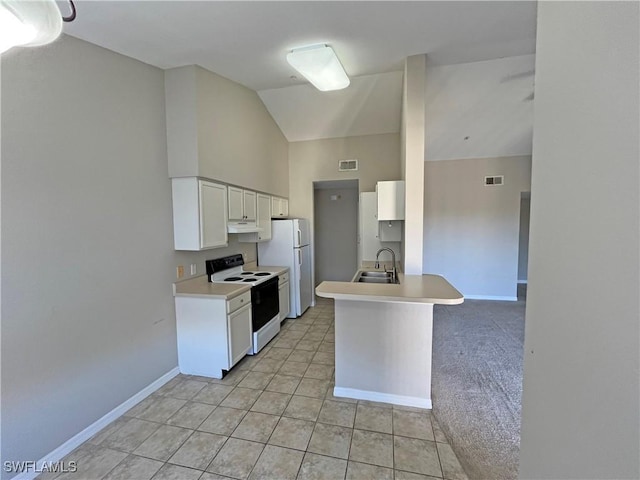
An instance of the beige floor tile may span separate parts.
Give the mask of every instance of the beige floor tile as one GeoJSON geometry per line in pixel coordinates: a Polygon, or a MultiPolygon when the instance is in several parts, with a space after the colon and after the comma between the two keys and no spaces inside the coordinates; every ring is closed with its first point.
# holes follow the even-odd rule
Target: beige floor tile
{"type": "Polygon", "coordinates": [[[293,351],[287,360],[290,361],[305,363],[310,363],[315,355],[315,352],[311,351],[301,350],[293,350],[293,351]]]}
{"type": "Polygon", "coordinates": [[[358,403],[359,405],[363,405],[377,407],[382,408],[391,409],[393,408],[393,404],[388,403],[371,401],[363,400],[359,400],[358,403]]]}
{"type": "Polygon", "coordinates": [[[327,389],[327,393],[326,394],[325,399],[330,400],[356,404],[357,404],[359,400],[350,398],[344,397],[335,397],[333,393],[334,391],[335,386],[332,382],[327,389]]]}
{"type": "Polygon", "coordinates": [[[318,350],[318,352],[322,352],[331,353],[335,355],[335,344],[332,342],[328,342],[324,341],[319,345],[318,350]]]}
{"type": "Polygon", "coordinates": [[[242,420],[231,436],[237,438],[259,442],[266,443],[278,422],[279,416],[266,414],[255,412],[249,412],[242,420]]]}
{"type": "Polygon", "coordinates": [[[468,480],[467,476],[459,462],[453,450],[449,444],[443,443],[438,443],[436,444],[443,473],[443,477],[448,480],[468,480]]]}
{"type": "Polygon", "coordinates": [[[311,378],[323,380],[329,380],[333,377],[334,367],[331,365],[327,365],[315,363],[311,363],[304,375],[305,378],[311,378]]]}
{"type": "Polygon", "coordinates": [[[262,358],[255,355],[247,355],[238,363],[234,366],[234,369],[239,370],[250,370],[254,367],[253,366],[262,358]]]}
{"type": "Polygon", "coordinates": [[[233,391],[235,387],[230,385],[213,384],[209,384],[201,390],[198,394],[193,397],[192,401],[213,405],[218,405],[233,391]]]}
{"type": "Polygon", "coordinates": [[[383,408],[359,404],[357,408],[355,423],[355,428],[365,430],[380,432],[389,434],[393,433],[393,409],[383,408]]]}
{"type": "Polygon", "coordinates": [[[286,348],[291,349],[295,348],[299,340],[295,339],[279,338],[273,343],[273,348],[286,348]]]}
{"type": "Polygon", "coordinates": [[[302,462],[297,480],[335,480],[344,478],[347,467],[347,461],[345,460],[325,456],[311,453],[306,453],[302,462]]]}
{"type": "Polygon", "coordinates": [[[163,395],[167,392],[171,390],[182,381],[187,379],[187,377],[181,374],[174,377],[153,393],[156,395],[163,395]]]}
{"type": "Polygon", "coordinates": [[[133,455],[129,455],[112,470],[109,473],[103,480],[129,480],[133,479],[138,480],[150,480],[163,465],[163,463],[159,461],[138,456],[133,455]]]}
{"type": "Polygon", "coordinates": [[[315,426],[314,422],[293,418],[281,417],[268,442],[270,444],[304,451],[307,447],[315,426]]]}
{"type": "Polygon", "coordinates": [[[258,443],[234,438],[230,438],[225,444],[208,467],[206,471],[218,474],[239,479],[246,479],[249,475],[260,455],[265,445],[258,443]]]}
{"type": "MultiPolygon", "coordinates": [[[[263,358],[253,367],[252,372],[272,373],[276,373],[280,368],[284,362],[284,359],[267,358],[263,358]]],[[[264,389],[264,386],[259,387],[264,389]]]]}
{"type": "Polygon", "coordinates": [[[319,351],[313,356],[312,363],[328,365],[333,366],[335,362],[335,356],[333,352],[323,352],[319,351]]]}
{"type": "Polygon", "coordinates": [[[159,424],[145,421],[135,418],[131,418],[120,428],[101,443],[102,446],[128,452],[132,452],[138,447],[152,434],[161,426],[159,424]]]}
{"type": "Polygon", "coordinates": [[[396,469],[410,472],[423,474],[438,477],[442,477],[442,472],[439,461],[435,442],[424,440],[398,436],[394,436],[394,461],[396,469]]]}
{"type": "Polygon", "coordinates": [[[224,378],[220,379],[210,379],[209,383],[226,385],[235,386],[249,373],[249,370],[244,370],[233,368],[224,378]]]}
{"type": "Polygon", "coordinates": [[[252,480],[271,480],[275,479],[282,480],[295,480],[304,456],[303,452],[272,445],[267,445],[262,452],[249,478],[252,480]]]}
{"type": "Polygon", "coordinates": [[[354,430],[349,457],[350,461],[366,463],[386,467],[393,468],[394,464],[393,454],[394,450],[393,436],[388,434],[361,430],[354,430]]]}
{"type": "Polygon", "coordinates": [[[324,380],[309,378],[303,378],[297,388],[295,394],[305,396],[317,398],[324,398],[326,394],[327,389],[331,383],[330,380],[324,380]]]}
{"type": "Polygon", "coordinates": [[[440,426],[438,422],[432,414],[431,416],[431,422],[433,429],[434,437],[436,442],[447,443],[448,443],[448,441],[446,436],[440,426]]]}
{"type": "Polygon", "coordinates": [[[182,380],[172,389],[166,392],[165,395],[170,397],[183,399],[188,400],[192,399],[198,392],[208,385],[208,382],[197,381],[193,380],[182,380]]]}
{"type": "Polygon", "coordinates": [[[329,400],[325,400],[318,417],[317,421],[323,423],[353,428],[354,424],[354,418],[356,414],[356,404],[352,404],[348,403],[329,400]]]}
{"type": "Polygon", "coordinates": [[[335,342],[335,338],[334,333],[327,333],[325,336],[323,341],[326,342],[333,343],[335,342]]]}
{"type": "MultiPolygon", "coordinates": [[[[176,465],[169,464],[165,464],[152,479],[155,480],[198,480],[202,473],[201,471],[176,465]]],[[[129,479],[133,480],[133,478],[129,479]]]]}
{"type": "Polygon", "coordinates": [[[221,406],[235,408],[243,410],[249,410],[261,393],[261,390],[259,390],[244,388],[238,386],[228,395],[220,405],[221,406]]]}
{"type": "Polygon", "coordinates": [[[86,442],[96,445],[100,445],[103,441],[129,421],[129,417],[122,416],[109,424],[92,437],[86,442]]]}
{"type": "Polygon", "coordinates": [[[430,476],[414,473],[397,470],[395,470],[395,480],[441,480],[441,477],[436,477],[430,476]]]}
{"type": "Polygon", "coordinates": [[[294,362],[288,359],[282,366],[278,372],[279,374],[284,375],[295,376],[302,377],[310,364],[303,362],[294,362]]]}
{"type": "Polygon", "coordinates": [[[167,425],[163,425],[157,430],[134,451],[134,454],[162,461],[167,461],[178,449],[187,438],[191,435],[192,431],[187,429],[167,425]]]}
{"type": "Polygon", "coordinates": [[[349,461],[346,476],[346,480],[394,480],[394,471],[390,468],[383,467],[351,461],[349,461]]]}
{"type": "Polygon", "coordinates": [[[221,435],[230,436],[235,429],[247,413],[247,411],[219,406],[213,411],[198,428],[198,430],[221,435]]]}
{"type": "Polygon", "coordinates": [[[313,351],[317,350],[321,342],[321,340],[300,340],[296,346],[295,348],[299,350],[313,351]]]}
{"type": "Polygon", "coordinates": [[[434,441],[434,437],[429,414],[425,412],[419,412],[403,411],[395,409],[393,411],[393,433],[396,435],[427,440],[434,441]]]}
{"type": "Polygon", "coordinates": [[[289,417],[312,421],[316,421],[322,406],[324,400],[308,397],[294,395],[287,406],[283,414],[284,416],[289,417]]]}
{"type": "Polygon", "coordinates": [[[166,424],[192,429],[197,429],[200,424],[211,414],[216,407],[212,405],[194,402],[188,402],[171,417],[167,420],[166,424]]]}
{"type": "Polygon", "coordinates": [[[295,391],[301,379],[300,377],[282,375],[280,374],[276,374],[268,385],[264,390],[287,394],[293,394],[295,391]]]}
{"type": "Polygon", "coordinates": [[[208,465],[226,441],[228,437],[202,432],[194,432],[169,460],[169,463],[175,464],[200,470],[204,470],[208,465]]]}
{"type": "Polygon", "coordinates": [[[92,445],[85,448],[77,460],[77,471],[73,472],[69,471],[60,475],[55,479],[68,480],[82,478],[87,480],[100,479],[127,457],[127,453],[122,452],[99,446],[92,445]]]}
{"type": "Polygon", "coordinates": [[[326,333],[326,330],[321,332],[315,331],[311,331],[311,329],[302,337],[301,341],[317,342],[322,341],[326,333]]]}
{"type": "Polygon", "coordinates": [[[265,359],[286,360],[290,355],[293,351],[293,349],[287,348],[271,348],[269,352],[265,355],[265,359]]]}
{"type": "Polygon", "coordinates": [[[245,377],[238,385],[238,387],[245,388],[249,388],[261,390],[265,388],[269,383],[273,377],[273,373],[259,372],[251,370],[245,377]]]}
{"type": "Polygon", "coordinates": [[[141,414],[159,397],[156,393],[152,395],[148,396],[126,412],[124,415],[128,417],[137,417],[141,414]]]}
{"type": "Polygon", "coordinates": [[[307,451],[313,453],[344,459],[348,459],[349,455],[349,450],[353,430],[345,427],[317,423],[314,429],[307,451]]]}
{"type": "Polygon", "coordinates": [[[180,409],[186,402],[186,400],[169,397],[158,396],[144,412],[137,416],[137,418],[154,422],[163,423],[180,409]]]}
{"type": "Polygon", "coordinates": [[[204,472],[200,478],[199,480],[229,480],[230,477],[220,475],[208,472],[204,472]]]}
{"type": "Polygon", "coordinates": [[[264,391],[251,408],[251,411],[276,415],[282,415],[292,396],[292,395],[274,392],[264,391]]]}
{"type": "Polygon", "coordinates": [[[302,339],[306,333],[306,331],[296,330],[290,330],[285,333],[281,335],[283,340],[292,341],[296,341],[296,342],[302,339]]]}

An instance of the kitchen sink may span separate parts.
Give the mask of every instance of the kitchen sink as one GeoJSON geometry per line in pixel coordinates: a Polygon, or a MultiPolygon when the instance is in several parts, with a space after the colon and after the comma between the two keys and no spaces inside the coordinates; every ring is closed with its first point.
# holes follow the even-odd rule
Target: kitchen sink
{"type": "Polygon", "coordinates": [[[391,272],[367,271],[359,271],[355,276],[353,282],[360,283],[392,284],[396,284],[400,282],[396,278],[394,282],[391,272]]]}

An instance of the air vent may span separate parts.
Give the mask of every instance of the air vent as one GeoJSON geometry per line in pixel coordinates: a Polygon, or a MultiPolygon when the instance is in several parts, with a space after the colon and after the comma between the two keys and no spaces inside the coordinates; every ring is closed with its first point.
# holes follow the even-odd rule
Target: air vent
{"type": "Polygon", "coordinates": [[[498,176],[488,176],[484,177],[484,185],[487,186],[502,186],[504,183],[504,177],[505,176],[502,175],[498,176]]]}
{"type": "Polygon", "coordinates": [[[339,171],[357,171],[358,169],[358,160],[353,159],[355,160],[340,160],[339,163],[339,171]]]}

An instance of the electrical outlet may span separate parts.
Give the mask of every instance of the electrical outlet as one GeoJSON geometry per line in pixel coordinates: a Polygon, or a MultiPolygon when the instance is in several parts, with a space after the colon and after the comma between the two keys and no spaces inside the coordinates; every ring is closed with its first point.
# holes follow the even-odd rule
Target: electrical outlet
{"type": "Polygon", "coordinates": [[[190,275],[195,275],[197,272],[197,268],[196,264],[191,264],[190,267],[190,275]]]}
{"type": "Polygon", "coordinates": [[[179,279],[183,277],[184,275],[184,266],[180,265],[177,268],[177,278],[179,279]]]}

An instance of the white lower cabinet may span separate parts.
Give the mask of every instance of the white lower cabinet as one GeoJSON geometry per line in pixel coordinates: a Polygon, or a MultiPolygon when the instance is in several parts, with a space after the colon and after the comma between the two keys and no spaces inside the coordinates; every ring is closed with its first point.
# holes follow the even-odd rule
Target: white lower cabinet
{"type": "Polygon", "coordinates": [[[279,275],[279,306],[280,310],[279,314],[279,318],[281,322],[286,319],[290,311],[290,295],[289,290],[290,286],[289,281],[289,275],[288,271],[279,275]]]}
{"type": "Polygon", "coordinates": [[[188,297],[175,297],[179,369],[181,373],[217,378],[222,378],[223,370],[229,370],[252,349],[251,293],[249,291],[229,300],[222,298],[188,297]]]}

